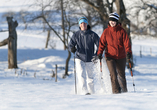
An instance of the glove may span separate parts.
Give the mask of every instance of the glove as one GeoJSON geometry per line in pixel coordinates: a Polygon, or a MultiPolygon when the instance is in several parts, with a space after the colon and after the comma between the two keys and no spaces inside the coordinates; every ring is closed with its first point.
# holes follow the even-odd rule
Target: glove
{"type": "Polygon", "coordinates": [[[93,56],[92,60],[91,60],[95,65],[97,62],[98,56],[93,56]]]}
{"type": "Polygon", "coordinates": [[[71,52],[74,53],[76,52],[76,50],[75,46],[71,48],[71,52]]]}
{"type": "Polygon", "coordinates": [[[98,58],[101,59],[102,59],[102,54],[98,54],[98,58]]]}
{"type": "Polygon", "coordinates": [[[131,58],[131,55],[128,51],[127,54],[126,58],[129,59],[131,58]]]}

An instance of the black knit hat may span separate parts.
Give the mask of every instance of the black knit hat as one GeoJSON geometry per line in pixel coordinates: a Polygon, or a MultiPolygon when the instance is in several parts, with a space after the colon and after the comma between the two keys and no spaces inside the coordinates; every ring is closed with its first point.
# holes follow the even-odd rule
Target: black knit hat
{"type": "Polygon", "coordinates": [[[109,21],[114,21],[118,22],[119,18],[119,16],[115,11],[114,13],[110,13],[109,16],[109,21]]]}

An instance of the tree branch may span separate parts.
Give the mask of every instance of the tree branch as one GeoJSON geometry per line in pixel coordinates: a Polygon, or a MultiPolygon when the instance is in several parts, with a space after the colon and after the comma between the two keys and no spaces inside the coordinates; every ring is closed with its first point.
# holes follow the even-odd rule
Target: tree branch
{"type": "Polygon", "coordinates": [[[8,39],[9,38],[5,39],[1,42],[0,43],[0,47],[8,44],[8,39]]]}
{"type": "Polygon", "coordinates": [[[95,6],[93,3],[88,0],[80,0],[84,2],[93,8],[97,11],[99,12],[99,7],[95,6]]]}
{"type": "Polygon", "coordinates": [[[141,0],[144,5],[146,5],[151,8],[155,9],[157,12],[157,7],[156,6],[152,4],[153,5],[145,3],[143,0],[141,0]]]}
{"type": "MultiPolygon", "coordinates": [[[[47,20],[44,15],[40,15],[42,16],[39,16],[33,19],[33,21],[36,19],[43,18],[43,19],[49,27],[57,36],[62,42],[64,44],[66,44],[64,41],[57,32],[53,27],[52,29],[52,27],[47,20]]],[[[67,45],[64,47],[68,48],[67,45]]]]}

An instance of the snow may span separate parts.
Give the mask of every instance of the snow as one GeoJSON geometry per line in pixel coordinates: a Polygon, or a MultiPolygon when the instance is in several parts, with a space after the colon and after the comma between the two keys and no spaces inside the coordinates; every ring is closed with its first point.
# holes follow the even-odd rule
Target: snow
{"type": "MultiPolygon", "coordinates": [[[[157,110],[157,50],[157,39],[151,37],[132,35],[132,47],[134,58],[135,66],[133,69],[135,88],[136,92],[134,92],[133,86],[132,79],[130,75],[130,71],[126,68],[126,75],[128,91],[127,93],[117,94],[111,94],[110,81],[108,71],[104,62],[103,66],[104,82],[106,86],[103,89],[107,91],[102,91],[100,83],[98,79],[100,72],[95,73],[95,85],[96,93],[92,95],[75,95],[75,84],[73,68],[74,68],[73,55],[72,56],[69,65],[69,76],[64,79],[62,78],[64,73],[64,69],[58,69],[57,73],[58,75],[58,80],[56,83],[54,77],[52,77],[54,71],[55,73],[56,63],[60,67],[64,67],[66,59],[68,55],[67,51],[62,50],[63,46],[56,38],[57,49],[44,49],[46,38],[47,33],[42,33],[38,31],[23,31],[17,28],[18,40],[17,53],[18,65],[19,69],[8,69],[8,63],[7,59],[8,53],[8,47],[6,46],[0,47],[0,99],[0,110],[65,110],[157,110]],[[142,57],[140,57],[140,51],[142,51],[142,57]]],[[[6,4],[1,7],[1,12],[5,12],[8,7],[11,9],[16,7],[18,12],[20,5],[26,6],[23,1],[17,2],[20,0],[1,0],[0,4],[6,4]]],[[[0,33],[0,41],[8,37],[8,32],[0,33]]],[[[97,65],[97,71],[99,71],[99,65],[97,65]]],[[[29,3],[29,0],[26,0],[25,3],[29,3]]],[[[96,30],[96,32],[100,33],[100,30],[96,30]]],[[[6,26],[3,27],[7,28],[6,26]]]]}
{"type": "Polygon", "coordinates": [[[17,12],[22,10],[20,9],[27,10],[31,10],[29,11],[33,10],[35,10],[28,7],[33,3],[33,0],[26,0],[22,1],[16,0],[2,0],[4,1],[1,0],[0,3],[0,12],[10,12],[8,11],[17,12]]]}

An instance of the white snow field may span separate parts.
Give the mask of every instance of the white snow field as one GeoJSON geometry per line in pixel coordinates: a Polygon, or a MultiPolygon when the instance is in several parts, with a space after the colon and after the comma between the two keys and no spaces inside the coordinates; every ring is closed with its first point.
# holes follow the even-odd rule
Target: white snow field
{"type": "MultiPolygon", "coordinates": [[[[70,60],[69,67],[69,76],[64,79],[62,77],[64,73],[64,69],[58,69],[58,80],[56,83],[54,77],[51,77],[54,70],[55,72],[55,67],[56,63],[59,67],[64,67],[66,59],[68,55],[67,51],[62,50],[63,46],[57,39],[56,42],[56,49],[44,49],[47,33],[43,33],[36,31],[24,31],[17,27],[18,40],[17,49],[18,69],[8,69],[8,47],[6,46],[0,47],[0,110],[157,110],[157,43],[157,39],[151,37],[131,35],[133,39],[132,40],[132,47],[135,65],[133,69],[133,77],[135,85],[135,92],[134,92],[132,79],[129,71],[126,67],[126,75],[128,91],[127,93],[117,94],[112,94],[111,91],[110,79],[108,71],[104,62],[103,68],[104,90],[101,87],[100,81],[98,80],[100,75],[99,69],[99,61],[96,66],[98,67],[95,71],[95,94],[89,95],[76,95],[75,90],[74,65],[73,54],[70,60]],[[139,55],[141,50],[142,55],[143,56],[139,55]]],[[[21,9],[18,7],[24,7],[24,8],[30,4],[31,0],[27,0],[19,2],[19,0],[0,0],[0,12],[5,12],[9,10],[19,11],[21,9]]],[[[0,41],[8,37],[8,32],[0,32],[0,41]]],[[[5,23],[0,26],[1,29],[7,29],[7,25],[5,23]]],[[[98,35],[100,36],[102,32],[99,31],[98,35]]]]}
{"type": "MultiPolygon", "coordinates": [[[[128,93],[116,94],[111,94],[110,82],[109,76],[104,76],[105,81],[103,82],[107,83],[107,87],[104,86],[105,92],[102,91],[98,77],[100,72],[95,73],[95,85],[96,93],[92,95],[76,95],[75,92],[74,74],[73,70],[74,66],[73,57],[72,55],[69,66],[69,77],[62,79],[63,73],[64,75],[64,70],[58,70],[58,82],[55,82],[55,78],[52,78],[52,70],[55,71],[55,66],[57,63],[59,67],[64,67],[66,59],[68,52],[63,50],[56,50],[40,48],[45,44],[42,37],[38,37],[34,40],[33,33],[29,33],[29,41],[25,41],[25,36],[21,36],[26,34],[23,31],[23,35],[19,34],[18,38],[18,42],[25,42],[25,45],[19,43],[17,53],[18,65],[19,69],[8,69],[7,54],[8,53],[7,46],[0,47],[0,54],[1,52],[0,61],[0,110],[64,110],[98,110],[147,110],[156,110],[157,108],[156,101],[157,103],[157,44],[156,46],[157,39],[153,38],[147,38],[139,39],[143,37],[141,36],[133,40],[133,53],[136,64],[133,69],[135,88],[136,92],[134,92],[133,86],[132,79],[130,75],[130,71],[126,68],[126,74],[128,90],[128,93]],[[140,46],[142,49],[142,57],[140,57],[140,46]],[[40,44],[39,49],[35,46],[40,44]],[[150,47],[152,51],[150,54],[150,47]],[[32,40],[34,42],[29,42],[32,40]]],[[[0,33],[0,36],[7,36],[7,32],[5,33],[0,33]]],[[[107,71],[103,69],[105,75],[108,75],[107,71]]],[[[105,66],[102,67],[105,69],[105,66]]]]}

